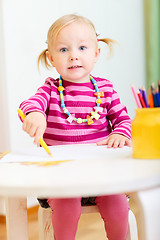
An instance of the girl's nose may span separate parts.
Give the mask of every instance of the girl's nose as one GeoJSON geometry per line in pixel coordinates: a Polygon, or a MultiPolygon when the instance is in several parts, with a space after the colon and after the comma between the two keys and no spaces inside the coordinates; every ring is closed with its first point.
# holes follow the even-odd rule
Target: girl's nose
{"type": "Polygon", "coordinates": [[[78,60],[79,58],[75,52],[71,52],[69,58],[70,61],[78,60]]]}
{"type": "Polygon", "coordinates": [[[70,57],[70,61],[78,60],[78,57],[70,57]]]}

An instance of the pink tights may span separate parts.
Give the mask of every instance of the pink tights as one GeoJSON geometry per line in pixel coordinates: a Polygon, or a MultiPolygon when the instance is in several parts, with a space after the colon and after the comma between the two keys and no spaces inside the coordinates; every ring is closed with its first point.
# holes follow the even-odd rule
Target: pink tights
{"type": "MultiPolygon", "coordinates": [[[[104,222],[106,233],[109,240],[125,240],[127,235],[128,229],[128,212],[129,208],[127,199],[125,195],[111,195],[107,196],[102,196],[96,197],[95,202],[99,209],[99,211],[104,222]]],[[[69,198],[67,199],[49,199],[48,202],[52,210],[52,222],[55,236],[56,240],[75,240],[75,237],[77,229],[78,223],[81,213],[81,198],[69,198]]]]}

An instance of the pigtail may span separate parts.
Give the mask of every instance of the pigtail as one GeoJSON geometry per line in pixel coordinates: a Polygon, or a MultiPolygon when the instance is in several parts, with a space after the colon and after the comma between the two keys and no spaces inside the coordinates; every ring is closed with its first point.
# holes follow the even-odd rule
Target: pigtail
{"type": "Polygon", "coordinates": [[[118,44],[119,43],[115,40],[108,38],[100,38],[102,39],[98,39],[98,41],[101,41],[107,44],[109,48],[109,56],[113,56],[113,49],[114,51],[113,46],[114,44],[118,44]]]}
{"type": "Polygon", "coordinates": [[[39,68],[40,63],[46,67],[48,69],[52,68],[51,67],[51,65],[50,65],[46,55],[46,53],[48,50],[49,49],[44,49],[46,50],[42,51],[38,58],[37,65],[38,63],[38,70],[39,68]]]}

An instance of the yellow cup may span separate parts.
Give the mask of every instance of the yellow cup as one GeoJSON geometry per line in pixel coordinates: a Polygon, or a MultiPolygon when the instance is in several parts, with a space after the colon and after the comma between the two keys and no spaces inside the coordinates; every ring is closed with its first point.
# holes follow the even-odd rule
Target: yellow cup
{"type": "Polygon", "coordinates": [[[132,122],[132,132],[133,150],[132,155],[134,158],[147,159],[160,159],[160,108],[145,108],[139,109],[140,108],[136,109],[136,115],[133,121],[132,122]]]}

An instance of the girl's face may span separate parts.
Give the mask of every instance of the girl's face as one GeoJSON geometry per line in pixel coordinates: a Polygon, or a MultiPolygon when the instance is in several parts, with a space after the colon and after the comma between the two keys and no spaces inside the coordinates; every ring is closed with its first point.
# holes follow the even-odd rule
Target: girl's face
{"type": "Polygon", "coordinates": [[[80,22],[72,23],[63,28],[58,34],[49,51],[46,53],[49,60],[53,67],[55,67],[57,71],[62,77],[63,79],[68,81],[73,82],[81,83],[90,81],[89,75],[93,68],[97,60],[100,53],[100,49],[99,49],[94,31],[85,23],[80,22]]]}

